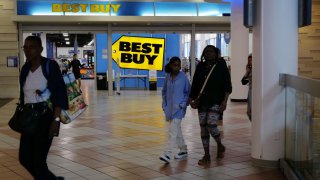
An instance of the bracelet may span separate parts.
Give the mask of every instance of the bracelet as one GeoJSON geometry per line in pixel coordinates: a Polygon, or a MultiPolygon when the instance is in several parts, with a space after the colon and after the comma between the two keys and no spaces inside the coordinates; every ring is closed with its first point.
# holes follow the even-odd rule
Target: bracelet
{"type": "Polygon", "coordinates": [[[57,122],[60,122],[60,117],[56,117],[54,120],[57,122]]]}

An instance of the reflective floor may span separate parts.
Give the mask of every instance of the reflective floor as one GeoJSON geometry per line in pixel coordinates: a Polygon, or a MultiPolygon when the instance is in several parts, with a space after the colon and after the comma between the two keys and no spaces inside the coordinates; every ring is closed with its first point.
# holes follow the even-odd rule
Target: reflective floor
{"type": "MultiPolygon", "coordinates": [[[[188,108],[186,117],[181,124],[185,140],[188,146],[189,154],[188,158],[181,160],[174,160],[169,164],[164,164],[159,158],[165,148],[166,138],[166,124],[163,117],[160,91],[121,91],[121,95],[108,96],[106,91],[94,91],[94,80],[82,80],[82,90],[89,107],[78,119],[67,125],[62,125],[59,138],[55,138],[49,154],[48,161],[49,168],[58,176],[63,176],[68,180],[80,180],[84,179],[97,180],[119,179],[124,180],[141,180],[145,179],[164,180],[170,179],[193,180],[207,179],[222,180],[228,179],[239,180],[280,180],[285,178],[278,169],[257,168],[252,166],[250,160],[250,131],[251,127],[245,113],[247,104],[229,102],[225,113],[222,127],[223,135],[223,142],[227,148],[225,158],[220,161],[215,161],[216,151],[216,144],[211,138],[211,155],[212,161],[210,165],[204,167],[197,164],[198,160],[203,156],[203,151],[200,136],[200,130],[197,118],[197,111],[188,108]]],[[[6,180],[33,179],[19,164],[17,157],[19,141],[19,135],[8,128],[7,123],[15,108],[16,99],[0,108],[0,180],[6,180]]]]}

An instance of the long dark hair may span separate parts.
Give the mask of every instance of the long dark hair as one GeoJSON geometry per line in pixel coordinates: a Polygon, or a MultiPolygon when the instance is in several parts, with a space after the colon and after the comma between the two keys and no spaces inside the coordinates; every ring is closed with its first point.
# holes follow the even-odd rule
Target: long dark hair
{"type": "Polygon", "coordinates": [[[204,53],[208,48],[212,48],[216,54],[216,58],[218,58],[217,49],[215,46],[211,45],[207,45],[204,49],[201,56],[200,61],[203,62],[204,62],[204,53]]]}
{"type": "Polygon", "coordinates": [[[172,70],[170,66],[172,64],[174,64],[172,63],[179,61],[177,62],[181,63],[181,61],[179,57],[173,56],[175,57],[170,58],[169,63],[168,62],[165,66],[165,72],[167,73],[171,73],[172,71],[172,70]]]}

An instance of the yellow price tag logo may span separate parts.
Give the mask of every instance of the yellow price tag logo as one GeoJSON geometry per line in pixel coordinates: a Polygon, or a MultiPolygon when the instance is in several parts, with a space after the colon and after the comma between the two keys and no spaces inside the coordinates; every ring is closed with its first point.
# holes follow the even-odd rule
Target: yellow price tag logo
{"type": "Polygon", "coordinates": [[[121,36],[112,46],[112,57],[115,62],[122,68],[138,69],[155,70],[162,70],[164,53],[165,39],[163,38],[153,38],[141,37],[121,36]]]}

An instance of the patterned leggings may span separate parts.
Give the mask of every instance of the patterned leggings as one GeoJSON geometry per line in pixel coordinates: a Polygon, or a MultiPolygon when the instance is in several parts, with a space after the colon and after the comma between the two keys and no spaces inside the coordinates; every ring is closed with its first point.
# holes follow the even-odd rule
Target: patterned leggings
{"type": "Polygon", "coordinates": [[[220,134],[219,130],[217,126],[217,122],[219,118],[220,115],[219,108],[221,106],[217,105],[213,105],[212,107],[208,108],[199,107],[198,110],[199,121],[201,130],[201,137],[204,149],[209,147],[210,137],[210,133],[213,138],[216,138],[220,136],[220,134]]]}

